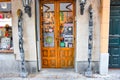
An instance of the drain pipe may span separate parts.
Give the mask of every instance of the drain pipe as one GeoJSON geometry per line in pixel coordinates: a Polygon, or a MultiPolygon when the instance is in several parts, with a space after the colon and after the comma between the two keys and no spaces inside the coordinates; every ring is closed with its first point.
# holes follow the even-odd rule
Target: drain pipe
{"type": "Polygon", "coordinates": [[[40,17],[39,12],[39,0],[35,0],[35,24],[36,28],[35,26],[36,32],[36,45],[37,51],[36,49],[37,55],[37,63],[38,71],[42,70],[41,69],[41,61],[40,48],[40,27],[39,29],[40,24],[40,20],[39,17],[40,19],[39,15],[40,17]]]}

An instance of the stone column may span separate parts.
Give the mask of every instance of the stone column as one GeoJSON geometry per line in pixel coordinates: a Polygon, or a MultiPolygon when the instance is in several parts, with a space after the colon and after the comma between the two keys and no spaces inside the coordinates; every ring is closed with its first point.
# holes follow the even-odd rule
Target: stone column
{"type": "Polygon", "coordinates": [[[109,16],[110,12],[110,0],[101,0],[102,4],[101,5],[101,31],[100,36],[101,34],[100,40],[101,38],[100,44],[101,48],[100,46],[100,54],[101,52],[100,57],[100,74],[104,75],[108,73],[108,69],[109,59],[108,49],[109,41],[109,20],[110,14],[109,16]]]}

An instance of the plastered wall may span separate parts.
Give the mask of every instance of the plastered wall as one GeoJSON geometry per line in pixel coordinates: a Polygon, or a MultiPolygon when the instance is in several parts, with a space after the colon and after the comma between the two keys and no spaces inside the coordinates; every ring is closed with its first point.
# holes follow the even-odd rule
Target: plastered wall
{"type": "Polygon", "coordinates": [[[110,15],[110,0],[102,0],[101,13],[101,18],[102,16],[101,21],[101,51],[100,49],[101,53],[108,53],[109,37],[109,21],[110,17],[109,19],[110,15]]]}
{"type": "Polygon", "coordinates": [[[12,0],[12,16],[13,14],[12,19],[13,19],[12,22],[13,28],[12,26],[13,30],[13,38],[14,48],[14,52],[16,55],[16,59],[19,60],[20,58],[18,39],[18,22],[17,11],[18,9],[22,9],[23,13],[23,33],[24,47],[25,55],[25,59],[29,61],[36,61],[37,57],[36,59],[36,42],[35,38],[36,40],[35,35],[35,2],[36,1],[32,0],[32,5],[31,3],[32,9],[32,16],[30,19],[27,14],[24,13],[24,9],[22,4],[22,0],[12,0]]]}
{"type": "Polygon", "coordinates": [[[90,4],[92,5],[93,9],[93,24],[94,22],[93,26],[94,28],[93,39],[94,37],[93,42],[93,48],[92,57],[92,61],[99,61],[100,47],[100,11],[99,13],[100,8],[100,4],[99,0],[87,0],[87,2],[85,6],[84,15],[81,15],[80,12],[80,5],[79,0],[76,0],[76,26],[77,24],[76,32],[77,36],[76,34],[76,61],[87,61],[88,59],[88,33],[89,21],[89,17],[88,8],[90,4]]]}

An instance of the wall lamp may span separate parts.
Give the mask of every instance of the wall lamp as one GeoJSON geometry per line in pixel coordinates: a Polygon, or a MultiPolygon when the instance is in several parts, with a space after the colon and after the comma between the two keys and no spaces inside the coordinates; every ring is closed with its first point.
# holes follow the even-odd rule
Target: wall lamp
{"type": "Polygon", "coordinates": [[[86,0],[80,0],[80,12],[82,16],[84,13],[84,7],[86,3],[86,0]]]}
{"type": "Polygon", "coordinates": [[[27,13],[30,18],[31,16],[31,4],[32,0],[22,0],[25,12],[26,13],[27,13]]]}
{"type": "Polygon", "coordinates": [[[6,2],[2,2],[1,4],[0,2],[1,6],[2,9],[7,9],[7,7],[8,7],[6,2]]]}

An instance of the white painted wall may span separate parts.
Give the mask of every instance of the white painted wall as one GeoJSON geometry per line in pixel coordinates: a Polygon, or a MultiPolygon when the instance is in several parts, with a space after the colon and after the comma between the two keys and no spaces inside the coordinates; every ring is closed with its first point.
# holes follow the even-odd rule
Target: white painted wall
{"type": "Polygon", "coordinates": [[[91,3],[93,7],[93,11],[94,27],[94,42],[93,46],[94,46],[93,50],[93,54],[92,59],[94,61],[99,61],[100,47],[100,18],[99,9],[100,11],[99,6],[99,0],[87,0],[87,2],[85,6],[84,15],[81,15],[80,12],[79,0],[76,0],[76,21],[77,19],[76,24],[77,25],[76,28],[77,26],[76,31],[76,61],[87,61],[88,59],[88,29],[89,25],[88,21],[89,23],[88,8],[91,3]]]}
{"type": "Polygon", "coordinates": [[[12,22],[13,28],[12,26],[13,30],[13,38],[14,48],[14,52],[16,55],[16,59],[19,60],[20,58],[19,48],[18,39],[18,22],[17,11],[18,9],[22,9],[22,10],[24,14],[23,15],[23,33],[24,45],[25,55],[25,59],[29,61],[36,61],[37,57],[36,59],[36,44],[35,29],[35,2],[36,1],[32,0],[32,5],[31,3],[32,9],[32,16],[30,19],[27,14],[24,13],[24,7],[23,9],[22,0],[12,0],[12,13],[13,17],[12,15],[13,20],[12,22]]]}

